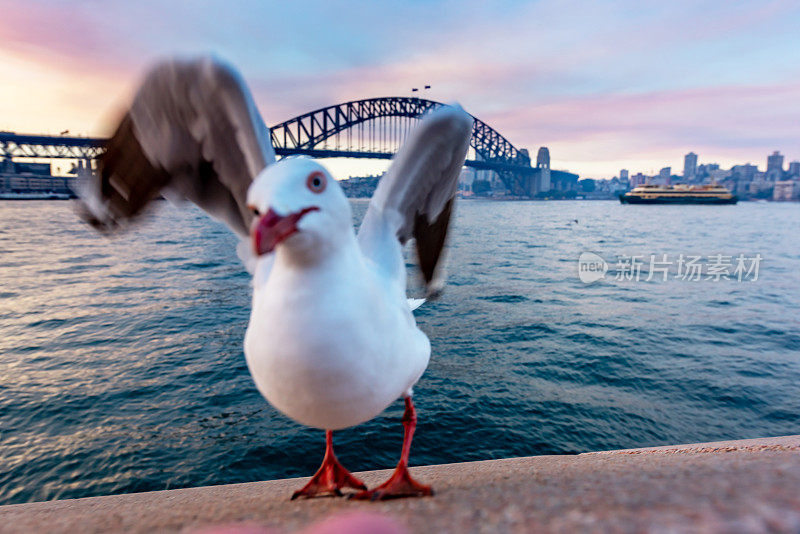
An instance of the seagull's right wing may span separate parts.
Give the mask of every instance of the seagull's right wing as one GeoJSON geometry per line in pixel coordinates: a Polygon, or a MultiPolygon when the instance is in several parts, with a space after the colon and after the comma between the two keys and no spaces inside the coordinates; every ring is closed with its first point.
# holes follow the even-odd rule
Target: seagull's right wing
{"type": "Polygon", "coordinates": [[[440,260],[445,241],[458,181],[472,134],[473,118],[458,106],[448,106],[436,110],[424,117],[394,158],[391,166],[379,183],[359,231],[358,238],[363,253],[394,279],[405,278],[405,269],[398,243],[403,244],[411,238],[415,239],[419,263],[427,288],[429,297],[435,296],[442,288],[440,260]]]}
{"type": "Polygon", "coordinates": [[[190,200],[243,237],[248,235],[252,215],[246,205],[247,190],[259,172],[276,160],[269,130],[265,125],[244,82],[235,70],[215,59],[203,58],[189,61],[171,60],[159,64],[148,73],[128,110],[99,160],[99,172],[84,184],[80,193],[85,218],[98,228],[110,230],[140,214],[145,206],[161,192],[190,200]]]}

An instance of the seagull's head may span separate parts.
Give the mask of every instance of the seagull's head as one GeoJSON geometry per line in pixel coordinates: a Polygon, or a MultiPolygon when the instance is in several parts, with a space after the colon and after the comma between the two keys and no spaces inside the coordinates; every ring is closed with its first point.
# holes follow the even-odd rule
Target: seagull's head
{"type": "Polygon", "coordinates": [[[259,256],[273,252],[276,248],[285,246],[294,253],[304,257],[315,256],[344,240],[352,231],[352,216],[350,206],[339,184],[321,164],[309,157],[293,157],[284,159],[268,167],[259,174],[249,188],[247,198],[248,206],[256,215],[251,228],[251,235],[256,254],[259,256]]]}

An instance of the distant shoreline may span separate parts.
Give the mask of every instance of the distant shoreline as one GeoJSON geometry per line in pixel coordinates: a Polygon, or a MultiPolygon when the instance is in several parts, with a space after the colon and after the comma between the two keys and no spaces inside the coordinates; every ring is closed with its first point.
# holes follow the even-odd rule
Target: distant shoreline
{"type": "MultiPolygon", "coordinates": [[[[8,201],[55,200],[60,201],[77,199],[77,196],[57,193],[50,194],[30,193],[22,193],[12,194],[6,193],[0,195],[0,201],[8,201]]],[[[618,201],[614,198],[585,198],[581,199],[571,198],[549,199],[525,198],[502,198],[480,197],[460,197],[458,201],[525,201],[546,202],[555,201],[559,202],[568,201],[588,202],[601,201],[618,201]]],[[[740,202],[756,202],[760,201],[769,202],[797,202],[797,200],[793,201],[774,201],[770,199],[740,199],[740,202]]],[[[369,201],[369,197],[347,197],[348,200],[369,201]]]]}
{"type": "Polygon", "coordinates": [[[62,193],[4,193],[0,195],[0,200],[68,200],[77,198],[76,196],[62,193]]]}

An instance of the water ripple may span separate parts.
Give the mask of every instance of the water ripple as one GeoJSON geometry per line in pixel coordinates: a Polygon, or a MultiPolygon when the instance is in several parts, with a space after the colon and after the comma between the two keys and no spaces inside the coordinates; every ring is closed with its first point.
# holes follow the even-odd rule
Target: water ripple
{"type": "MultiPolygon", "coordinates": [[[[430,367],[415,389],[420,420],[412,460],[420,464],[800,433],[800,322],[795,311],[800,295],[800,258],[795,241],[800,215],[794,204],[744,204],[711,211],[689,206],[627,206],[606,202],[462,202],[453,225],[449,286],[441,300],[424,305],[416,315],[434,347],[430,367]],[[576,258],[587,249],[609,259],[622,254],[762,254],[765,260],[757,283],[627,282],[614,280],[614,265],[604,281],[585,286],[576,278],[576,258]]],[[[250,305],[249,279],[235,258],[235,237],[195,209],[179,211],[164,203],[135,228],[107,240],[77,221],[68,202],[0,202],[0,465],[0,504],[308,475],[318,467],[323,447],[323,433],[298,426],[268,406],[252,385],[241,349],[250,305]]],[[[352,469],[389,468],[396,463],[402,432],[399,401],[373,422],[336,433],[337,455],[352,469]]],[[[357,218],[363,216],[367,203],[352,202],[357,218]]]]}

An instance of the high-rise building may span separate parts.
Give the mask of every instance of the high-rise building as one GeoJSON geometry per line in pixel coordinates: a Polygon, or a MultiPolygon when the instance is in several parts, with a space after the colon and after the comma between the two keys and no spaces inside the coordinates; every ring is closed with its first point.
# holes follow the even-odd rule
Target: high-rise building
{"type": "Polygon", "coordinates": [[[795,178],[800,177],[800,161],[793,161],[789,163],[788,173],[787,171],[787,173],[790,177],[794,177],[795,178]]]}
{"type": "Polygon", "coordinates": [[[686,154],[684,158],[684,166],[683,175],[684,179],[689,179],[693,178],[696,174],[697,168],[697,162],[698,158],[697,154],[691,152],[686,154]]]}
{"type": "Polygon", "coordinates": [[[626,169],[621,169],[619,175],[620,181],[625,181],[626,183],[629,179],[629,171],[626,169]]]}
{"type": "Polygon", "coordinates": [[[665,167],[660,170],[659,175],[659,181],[666,185],[670,185],[671,181],[671,167],[665,167]]]}
{"type": "Polygon", "coordinates": [[[784,156],[778,151],[774,151],[773,154],[768,156],[767,161],[767,171],[775,170],[775,169],[783,171],[783,166],[784,156]]]}
{"type": "Polygon", "coordinates": [[[767,161],[767,170],[766,172],[768,180],[780,180],[782,177],[784,156],[780,154],[780,152],[776,150],[773,154],[768,156],[767,161]]]}

